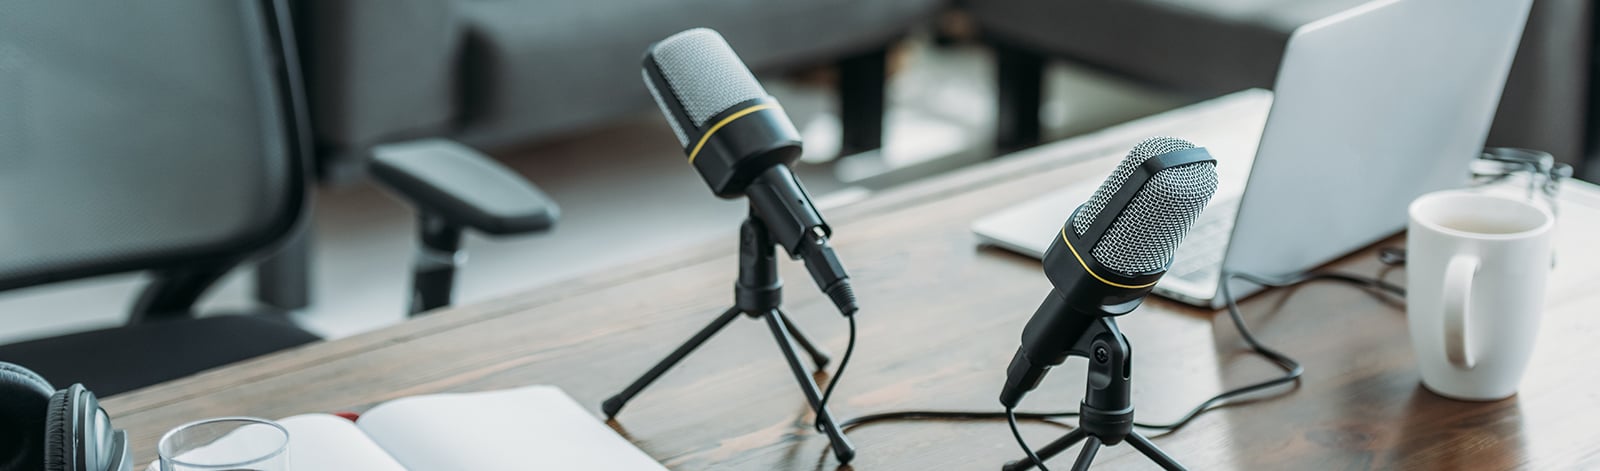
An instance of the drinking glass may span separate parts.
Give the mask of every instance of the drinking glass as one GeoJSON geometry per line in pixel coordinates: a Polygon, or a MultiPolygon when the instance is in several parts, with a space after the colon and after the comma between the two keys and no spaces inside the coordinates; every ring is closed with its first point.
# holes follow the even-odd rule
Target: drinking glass
{"type": "Polygon", "coordinates": [[[222,417],[193,422],[175,428],[164,435],[158,445],[159,471],[289,471],[287,461],[289,434],[285,428],[270,420],[247,417],[222,417]]]}

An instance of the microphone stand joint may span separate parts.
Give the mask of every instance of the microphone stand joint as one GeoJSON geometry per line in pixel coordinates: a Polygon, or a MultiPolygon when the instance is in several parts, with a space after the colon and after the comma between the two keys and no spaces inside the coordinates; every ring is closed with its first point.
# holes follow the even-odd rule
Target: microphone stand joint
{"type": "MultiPolygon", "coordinates": [[[[1100,447],[1117,445],[1125,441],[1139,452],[1164,469],[1170,471],[1186,470],[1181,464],[1158,448],[1147,438],[1133,430],[1133,409],[1131,401],[1131,347],[1117,326],[1114,317],[1098,317],[1088,328],[1078,342],[1080,348],[1073,348],[1071,355],[1089,358],[1085,397],[1080,404],[1079,427],[1039,449],[1036,454],[1042,460],[1047,460],[1082,442],[1083,446],[1071,470],[1087,470],[1100,447]]],[[[1021,471],[1034,468],[1037,464],[1030,457],[1008,463],[1003,467],[1003,471],[1021,471]]]]}
{"type": "Polygon", "coordinates": [[[608,420],[613,419],[630,400],[702,344],[742,314],[753,318],[764,319],[808,403],[816,414],[816,425],[828,437],[834,454],[841,464],[849,463],[855,455],[855,449],[839,427],[827,407],[820,407],[821,390],[800,359],[796,345],[808,354],[816,370],[822,370],[830,361],[829,356],[819,348],[790,321],[781,309],[781,279],[778,273],[775,243],[766,226],[752,211],[741,227],[739,273],[735,287],[735,303],[718,317],[621,392],[605,401],[601,407],[608,420]]]}

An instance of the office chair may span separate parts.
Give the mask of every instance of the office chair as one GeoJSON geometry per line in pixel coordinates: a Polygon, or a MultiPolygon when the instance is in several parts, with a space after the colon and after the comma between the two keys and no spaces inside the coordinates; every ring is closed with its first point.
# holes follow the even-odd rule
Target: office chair
{"type": "MultiPolygon", "coordinates": [[[[210,286],[236,266],[265,257],[307,220],[309,140],[288,11],[283,0],[88,2],[25,0],[0,3],[0,291],[119,273],[146,272],[153,279],[133,304],[128,325],[0,346],[0,360],[24,366],[57,385],[80,383],[104,397],[318,340],[276,312],[196,317],[194,305],[210,286]]],[[[463,147],[445,155],[425,150],[408,154],[388,175],[421,172],[393,189],[417,205],[429,227],[491,229],[491,233],[530,233],[550,228],[557,208],[521,177],[463,147]]],[[[417,284],[436,290],[439,282],[417,284]]]]}

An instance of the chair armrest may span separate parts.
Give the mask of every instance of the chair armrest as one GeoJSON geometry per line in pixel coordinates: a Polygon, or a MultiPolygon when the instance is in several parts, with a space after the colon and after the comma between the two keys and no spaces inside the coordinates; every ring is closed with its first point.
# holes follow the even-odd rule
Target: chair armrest
{"type": "Polygon", "coordinates": [[[438,218],[453,226],[472,229],[495,235],[525,234],[550,229],[559,217],[559,208],[549,197],[519,175],[473,149],[447,139],[424,139],[381,146],[374,149],[370,161],[370,171],[377,181],[414,205],[424,215],[438,218]]]}

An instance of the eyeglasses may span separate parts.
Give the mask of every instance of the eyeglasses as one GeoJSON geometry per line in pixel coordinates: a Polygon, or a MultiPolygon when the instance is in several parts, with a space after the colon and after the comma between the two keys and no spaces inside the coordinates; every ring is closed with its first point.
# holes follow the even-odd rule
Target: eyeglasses
{"type": "MultiPolygon", "coordinates": [[[[1480,188],[1511,182],[1521,179],[1526,179],[1525,199],[1536,204],[1542,203],[1553,215],[1557,217],[1559,189],[1562,180],[1572,177],[1573,169],[1570,165],[1557,162],[1549,152],[1518,148],[1499,147],[1486,149],[1470,166],[1472,174],[1471,187],[1480,188]]],[[[1404,265],[1406,260],[1405,249],[1397,247],[1386,247],[1379,250],[1378,257],[1383,264],[1394,266],[1404,265]]]]}
{"type": "Polygon", "coordinates": [[[1573,169],[1570,165],[1558,162],[1550,153],[1531,149],[1499,147],[1500,148],[1486,148],[1480,158],[1472,164],[1473,186],[1487,186],[1517,179],[1526,179],[1526,196],[1530,201],[1541,197],[1553,215],[1557,212],[1557,199],[1561,181],[1573,175],[1573,169]]]}

